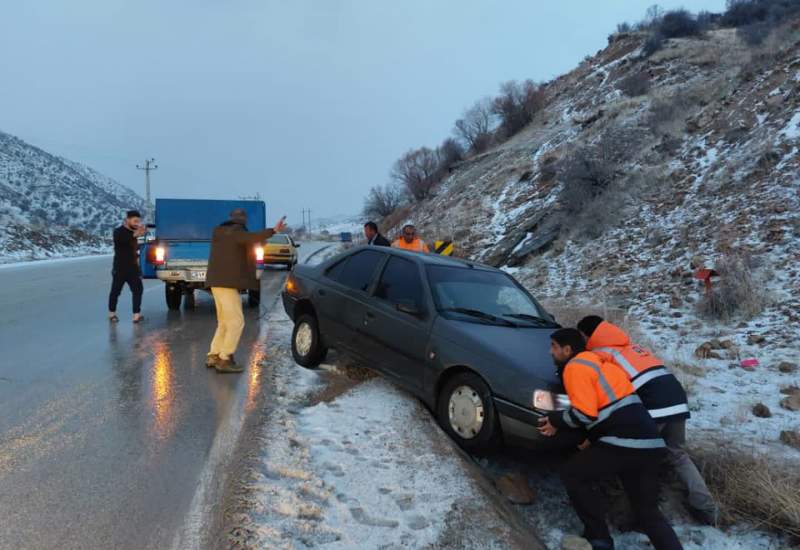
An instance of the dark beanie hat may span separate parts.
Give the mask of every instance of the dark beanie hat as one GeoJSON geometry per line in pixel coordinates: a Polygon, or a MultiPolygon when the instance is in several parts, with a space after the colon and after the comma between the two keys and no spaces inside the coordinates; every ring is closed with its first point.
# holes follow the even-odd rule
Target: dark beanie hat
{"type": "Polygon", "coordinates": [[[604,320],[603,318],[595,315],[591,315],[585,317],[578,322],[577,327],[579,331],[586,335],[587,338],[592,336],[593,333],[596,329],[604,320]]]}

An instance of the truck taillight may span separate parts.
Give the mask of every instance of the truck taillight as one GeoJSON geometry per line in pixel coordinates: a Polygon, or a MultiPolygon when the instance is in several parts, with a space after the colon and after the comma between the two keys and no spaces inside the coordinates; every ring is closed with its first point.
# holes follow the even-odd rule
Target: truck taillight
{"type": "Polygon", "coordinates": [[[264,261],[264,247],[262,246],[256,246],[255,249],[255,254],[257,263],[263,263],[264,261]]]}
{"type": "Polygon", "coordinates": [[[165,247],[161,246],[157,246],[155,249],[155,253],[153,263],[155,265],[162,265],[165,263],[166,251],[165,247]]]}

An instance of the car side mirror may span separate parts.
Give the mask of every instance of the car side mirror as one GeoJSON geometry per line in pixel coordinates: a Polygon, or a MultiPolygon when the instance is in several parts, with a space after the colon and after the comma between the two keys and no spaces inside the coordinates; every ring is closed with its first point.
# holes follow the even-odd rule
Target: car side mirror
{"type": "Polygon", "coordinates": [[[420,317],[423,312],[421,308],[415,303],[411,301],[407,300],[402,300],[404,301],[397,302],[395,306],[397,310],[403,313],[416,317],[420,317]]]}

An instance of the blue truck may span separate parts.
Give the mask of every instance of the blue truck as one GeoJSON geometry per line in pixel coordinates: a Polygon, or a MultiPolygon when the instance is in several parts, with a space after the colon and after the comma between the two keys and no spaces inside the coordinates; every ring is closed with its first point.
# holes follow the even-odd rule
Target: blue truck
{"type": "MultiPolygon", "coordinates": [[[[260,231],[266,228],[266,207],[264,201],[236,200],[155,199],[155,224],[150,226],[144,243],[140,244],[140,262],[143,278],[164,280],[167,307],[171,310],[179,309],[184,298],[187,306],[194,306],[194,290],[204,289],[213,229],[228,219],[231,211],[236,208],[243,208],[247,213],[249,231],[260,231]]],[[[256,245],[251,253],[256,275],[259,280],[264,269],[264,248],[256,245]]],[[[248,290],[248,301],[253,307],[259,303],[260,296],[258,291],[248,290]]]]}

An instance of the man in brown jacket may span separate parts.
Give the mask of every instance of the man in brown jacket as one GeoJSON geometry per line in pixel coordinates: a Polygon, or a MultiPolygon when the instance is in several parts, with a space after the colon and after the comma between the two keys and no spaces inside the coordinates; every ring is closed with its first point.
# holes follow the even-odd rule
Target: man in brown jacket
{"type": "Polygon", "coordinates": [[[237,208],[231,212],[230,219],[214,229],[211,244],[211,248],[206,280],[206,287],[210,287],[215,303],[217,318],[217,328],[207,358],[207,366],[221,373],[237,373],[245,370],[234,361],[234,354],[245,325],[240,291],[251,289],[256,290],[260,288],[256,277],[255,246],[265,241],[285,228],[285,216],[278,221],[274,228],[256,232],[249,232],[246,228],[247,217],[244,209],[237,208]]]}

